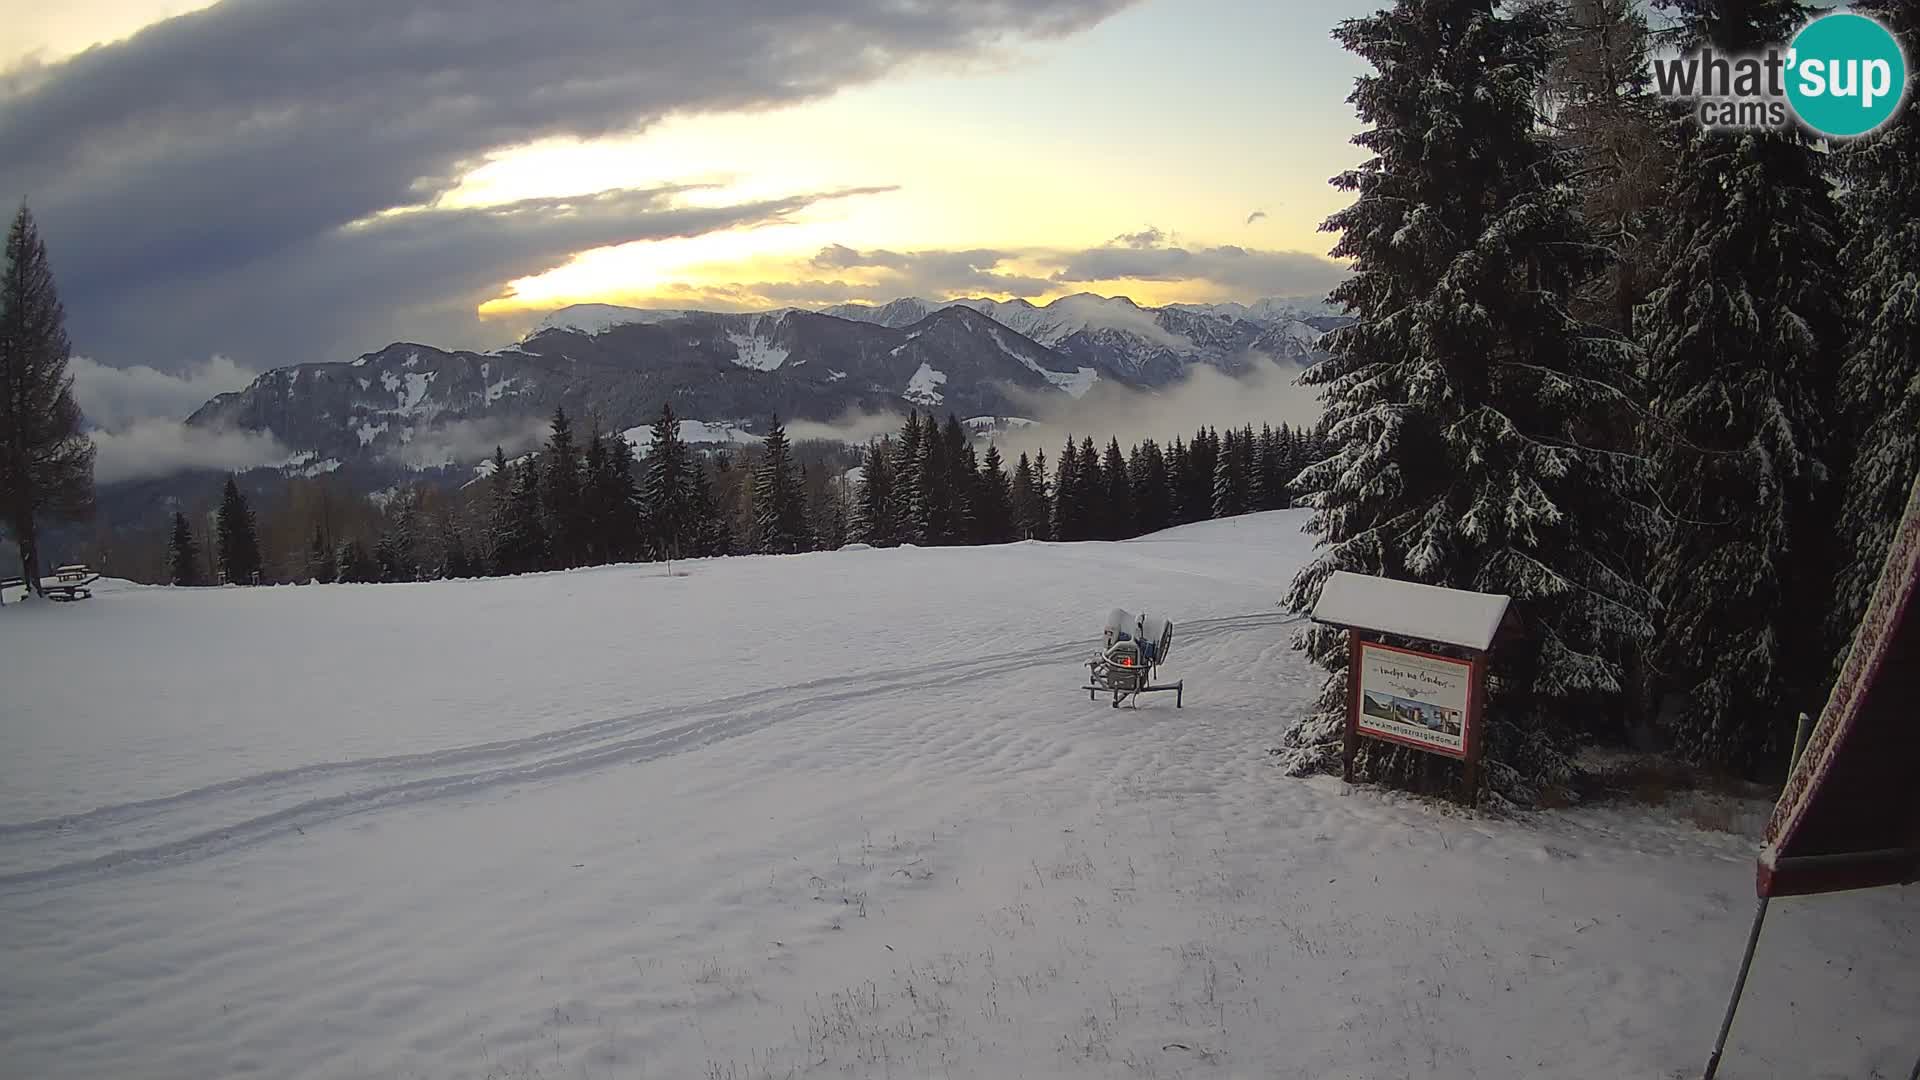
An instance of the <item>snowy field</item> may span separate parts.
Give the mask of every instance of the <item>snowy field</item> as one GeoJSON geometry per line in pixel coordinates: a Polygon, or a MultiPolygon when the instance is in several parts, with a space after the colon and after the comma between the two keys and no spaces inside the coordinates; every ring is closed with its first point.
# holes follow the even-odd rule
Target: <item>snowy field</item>
{"type": "MultiPolygon", "coordinates": [[[[854,551],[624,567],[462,583],[198,590],[117,587],[85,603],[0,608],[0,1077],[981,1077],[1618,1078],[1696,1076],[1719,1019],[1752,909],[1752,837],[1707,829],[1670,810],[1622,806],[1484,819],[1327,778],[1288,780],[1266,752],[1320,680],[1289,647],[1295,625],[1276,603],[1310,548],[1295,511],[1190,526],[1126,543],[854,551]],[[1178,625],[1168,676],[1187,680],[1186,708],[1158,696],[1118,712],[1076,690],[1108,607],[1167,613],[1178,625]]],[[[1722,1077],[1904,1077],[1920,1047],[1920,889],[1776,902],[1722,1077]]]]}

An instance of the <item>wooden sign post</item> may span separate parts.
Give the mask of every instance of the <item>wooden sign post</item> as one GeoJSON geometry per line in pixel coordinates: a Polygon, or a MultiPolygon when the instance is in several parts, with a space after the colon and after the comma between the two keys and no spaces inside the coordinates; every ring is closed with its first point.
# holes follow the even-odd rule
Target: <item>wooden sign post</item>
{"type": "Polygon", "coordinates": [[[1436,587],[1341,571],[1327,579],[1311,617],[1314,622],[1346,629],[1349,635],[1348,702],[1342,773],[1350,783],[1361,737],[1373,738],[1464,762],[1465,798],[1471,803],[1477,791],[1484,740],[1481,730],[1488,654],[1509,612],[1509,597],[1436,587]],[[1387,637],[1405,640],[1410,645],[1393,645],[1377,639],[1387,637]]]}

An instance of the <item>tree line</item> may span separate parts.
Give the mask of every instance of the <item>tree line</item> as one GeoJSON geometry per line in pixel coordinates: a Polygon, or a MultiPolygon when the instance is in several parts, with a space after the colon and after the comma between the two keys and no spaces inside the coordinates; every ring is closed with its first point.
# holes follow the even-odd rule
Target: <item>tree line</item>
{"type": "Polygon", "coordinates": [[[580,439],[564,409],[557,409],[542,447],[512,461],[497,447],[485,482],[451,495],[423,486],[392,493],[370,514],[367,499],[290,498],[269,519],[285,547],[290,533],[275,517],[312,521],[306,546],[276,561],[263,556],[262,521],[230,475],[204,544],[186,513],[174,512],[163,579],[177,585],[279,582],[385,582],[506,575],[597,565],[758,553],[783,554],[836,549],[854,541],[872,546],[994,544],[1027,539],[1124,539],[1178,524],[1291,505],[1287,484],[1320,450],[1315,436],[1288,426],[1199,431],[1164,448],[1149,438],[1123,452],[1116,438],[1101,452],[1090,437],[1067,441],[1050,476],[1045,452],[1020,456],[1010,470],[992,442],[982,452],[958,417],[910,412],[899,431],[857,449],[813,446],[803,461],[776,415],[760,445],[737,452],[699,450],[681,438],[679,419],[667,404],[653,423],[647,451],[638,457],[626,437],[592,428],[580,439]]]}
{"type": "MultiPolygon", "coordinates": [[[[1714,131],[1649,88],[1653,33],[1635,0],[1561,0],[1503,5],[1399,0],[1375,15],[1341,22],[1334,36],[1369,65],[1350,97],[1367,129],[1353,139],[1371,157],[1332,182],[1354,200],[1324,223],[1353,272],[1333,294],[1356,319],[1324,340],[1330,356],[1304,377],[1320,389],[1330,450],[1297,479],[1321,548],[1288,595],[1293,610],[1310,611],[1330,573],[1347,570],[1511,596],[1519,631],[1495,653],[1485,732],[1496,789],[1521,802],[1569,781],[1579,741],[1653,735],[1697,762],[1761,777],[1781,774],[1800,711],[1818,714],[1862,613],[1920,461],[1920,313],[1912,284],[1920,278],[1920,111],[1911,103],[1881,132],[1826,146],[1801,129],[1714,131]]],[[[1785,0],[1733,4],[1655,0],[1672,46],[1741,56],[1790,39],[1813,11],[1785,0]]],[[[1298,770],[1332,766],[1348,692],[1342,635],[1316,629],[1302,643],[1329,674],[1317,711],[1281,747],[1298,770]]],[[[1363,775],[1404,782],[1417,772],[1417,754],[1369,745],[1358,764],[1363,775]]],[[[1916,8],[1903,0],[1865,0],[1915,55],[1916,8]]]]}

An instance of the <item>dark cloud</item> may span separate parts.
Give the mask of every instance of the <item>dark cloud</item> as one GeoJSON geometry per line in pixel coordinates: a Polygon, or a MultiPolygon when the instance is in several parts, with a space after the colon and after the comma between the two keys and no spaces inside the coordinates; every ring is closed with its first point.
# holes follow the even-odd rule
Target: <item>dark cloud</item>
{"type": "Polygon", "coordinates": [[[1251,225],[1259,221],[1267,219],[1269,215],[1263,210],[1254,210],[1247,218],[1245,224],[1251,225]]]}
{"type": "Polygon", "coordinates": [[[785,303],[830,303],[848,300],[889,300],[904,296],[946,297],[958,293],[987,293],[1026,296],[1043,294],[1053,287],[1045,278],[1002,270],[1004,264],[1021,257],[1021,252],[991,249],[937,250],[902,253],[881,249],[860,251],[840,245],[828,245],[808,262],[809,269],[839,271],[862,269],[880,271],[871,283],[856,284],[835,280],[802,280],[789,283],[769,283],[739,287],[785,303]]]}
{"type": "Polygon", "coordinates": [[[404,308],[448,313],[471,305],[505,281],[581,248],[777,218],[765,208],[679,209],[660,192],[618,193],[600,205],[524,204],[512,220],[456,214],[349,227],[397,207],[428,205],[489,151],[545,138],[638,132],[667,114],[738,110],[797,103],[880,77],[919,58],[975,55],[1012,36],[1053,37],[1087,28],[1130,0],[955,0],[939,4],[876,0],[702,0],[585,0],[560,6],[489,0],[331,0],[228,0],[62,62],[17,72],[0,95],[0,192],[28,197],[51,247],[77,344],[112,364],[145,361],[170,368],[226,349],[247,365],[311,358],[321,339],[382,337],[370,330],[404,308]],[[252,356],[224,344],[233,337],[282,342],[293,356],[252,356]],[[380,296],[364,279],[407,283],[399,304],[357,307],[380,296]],[[142,322],[182,304],[218,319],[142,322]],[[301,335],[271,333],[284,320],[303,322],[301,335]]]}

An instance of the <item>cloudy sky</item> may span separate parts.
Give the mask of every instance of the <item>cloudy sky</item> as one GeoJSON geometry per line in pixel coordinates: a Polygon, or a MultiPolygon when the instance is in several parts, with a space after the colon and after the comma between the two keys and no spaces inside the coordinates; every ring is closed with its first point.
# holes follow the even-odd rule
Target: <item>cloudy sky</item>
{"type": "Polygon", "coordinates": [[[0,197],[27,200],[44,230],[85,374],[129,416],[155,395],[190,401],[210,387],[280,363],[349,358],[399,339],[488,348],[516,337],[537,315],[574,301],[739,309],[924,295],[1050,298],[1083,290],[1150,303],[1323,293],[1338,276],[1317,225],[1342,202],[1326,179],[1359,160],[1348,93],[1360,66],[1327,37],[1335,21],[1379,6],[1355,0],[1297,4],[1258,0],[430,0],[62,0],[0,0],[0,197]]]}

